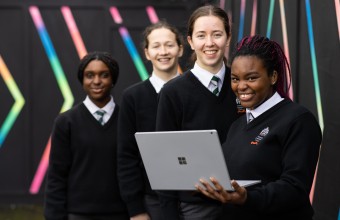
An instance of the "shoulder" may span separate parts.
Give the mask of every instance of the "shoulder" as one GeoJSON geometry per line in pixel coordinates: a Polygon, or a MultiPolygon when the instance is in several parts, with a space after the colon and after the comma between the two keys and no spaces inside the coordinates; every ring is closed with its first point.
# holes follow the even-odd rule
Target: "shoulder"
{"type": "Polygon", "coordinates": [[[144,81],[141,81],[130,86],[125,89],[122,94],[124,99],[124,97],[134,96],[138,95],[142,93],[143,94],[149,92],[154,92],[156,93],[149,79],[148,79],[144,81]]]}
{"type": "Polygon", "coordinates": [[[55,120],[57,124],[59,121],[59,123],[72,120],[73,119],[79,115],[82,111],[86,110],[86,109],[85,105],[81,102],[74,106],[70,109],[64,112],[59,114],[56,118],[55,120]]]}
{"type": "Polygon", "coordinates": [[[189,79],[192,77],[194,77],[191,71],[190,70],[183,73],[177,77],[167,82],[162,89],[162,93],[164,90],[165,92],[170,91],[177,91],[187,87],[188,83],[190,83],[191,80],[189,79]]]}

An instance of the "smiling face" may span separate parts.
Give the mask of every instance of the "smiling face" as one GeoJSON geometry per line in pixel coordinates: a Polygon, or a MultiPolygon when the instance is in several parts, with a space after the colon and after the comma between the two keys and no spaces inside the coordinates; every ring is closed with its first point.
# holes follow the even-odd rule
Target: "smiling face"
{"type": "Polygon", "coordinates": [[[84,75],[83,80],[83,88],[93,103],[94,103],[100,108],[105,106],[111,99],[110,94],[112,87],[113,87],[112,82],[112,76],[109,69],[105,63],[99,60],[91,60],[88,64],[84,70],[83,75],[84,75]]]}
{"type": "Polygon", "coordinates": [[[222,67],[224,54],[226,48],[229,44],[229,39],[225,30],[225,27],[221,19],[212,15],[207,16],[198,17],[193,26],[193,30],[192,35],[187,38],[192,50],[194,50],[197,56],[197,64],[202,68],[212,73],[217,73],[220,69],[222,67]]]}
{"type": "Polygon", "coordinates": [[[147,37],[148,42],[148,46],[145,50],[145,54],[147,59],[151,61],[153,66],[153,70],[157,75],[161,75],[166,74],[175,75],[177,72],[178,63],[178,59],[182,56],[183,50],[182,46],[183,45],[179,46],[176,40],[176,36],[173,32],[166,28],[159,28],[153,30],[147,37]]]}
{"type": "Polygon", "coordinates": [[[264,66],[262,60],[254,56],[237,56],[233,61],[231,68],[231,83],[232,89],[240,101],[242,106],[251,109],[253,109],[259,106],[274,94],[273,86],[277,80],[277,73],[275,70],[271,76],[268,75],[267,70],[264,66]]]}

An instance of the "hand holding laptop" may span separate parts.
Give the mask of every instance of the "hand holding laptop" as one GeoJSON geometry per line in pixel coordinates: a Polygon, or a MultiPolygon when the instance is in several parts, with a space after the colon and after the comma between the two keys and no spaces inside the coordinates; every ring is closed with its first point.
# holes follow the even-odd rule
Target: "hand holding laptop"
{"type": "Polygon", "coordinates": [[[203,179],[200,179],[201,186],[200,184],[196,184],[196,189],[203,194],[208,197],[219,201],[223,203],[242,204],[246,201],[247,197],[247,192],[246,188],[241,186],[234,180],[231,181],[231,184],[234,190],[235,191],[229,191],[225,190],[221,184],[214,177],[210,177],[210,182],[211,180],[212,185],[207,181],[203,179]]]}

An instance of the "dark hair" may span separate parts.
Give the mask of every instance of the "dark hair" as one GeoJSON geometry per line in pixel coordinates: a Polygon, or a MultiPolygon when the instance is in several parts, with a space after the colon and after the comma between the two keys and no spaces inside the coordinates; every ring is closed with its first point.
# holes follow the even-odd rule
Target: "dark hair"
{"type": "MultiPolygon", "coordinates": [[[[205,5],[207,6],[202,6],[196,9],[191,15],[188,21],[187,28],[187,36],[188,36],[192,37],[194,26],[195,23],[198,18],[205,16],[215,16],[219,18],[223,23],[227,36],[227,38],[230,38],[231,34],[231,27],[229,18],[227,14],[224,10],[217,6],[211,5],[205,5]]],[[[197,53],[193,52],[190,58],[190,63],[194,64],[197,58],[196,54],[197,53]]],[[[225,57],[222,58],[227,65],[227,61],[225,57]]]]}
{"type": "Polygon", "coordinates": [[[150,25],[146,27],[143,33],[143,49],[148,48],[149,44],[148,36],[149,36],[152,31],[157,29],[164,28],[169,30],[175,34],[176,42],[178,45],[179,46],[183,45],[183,38],[181,34],[179,33],[178,29],[171,25],[165,21],[157,21],[159,22],[150,25]]]}
{"type": "Polygon", "coordinates": [[[265,37],[259,36],[255,36],[249,36],[245,37],[238,43],[234,52],[231,57],[231,65],[236,57],[243,56],[255,56],[263,61],[263,64],[266,69],[269,76],[271,76],[275,70],[278,76],[277,81],[273,87],[282,97],[289,99],[289,89],[291,85],[291,71],[286,57],[280,45],[276,42],[265,37]],[[286,77],[288,73],[288,78],[286,77]]]}
{"type": "Polygon", "coordinates": [[[106,52],[94,51],[96,52],[91,52],[89,53],[81,59],[78,69],[78,79],[82,85],[83,83],[84,71],[88,64],[93,60],[99,60],[106,64],[110,71],[112,78],[112,84],[115,85],[117,81],[119,74],[119,66],[116,60],[114,60],[111,54],[107,52],[106,52]]]}
{"type": "Polygon", "coordinates": [[[187,28],[187,36],[189,36],[191,37],[193,33],[194,24],[199,17],[208,16],[210,15],[215,16],[221,19],[223,23],[225,30],[227,34],[227,37],[230,37],[231,33],[231,28],[229,18],[227,14],[224,10],[217,6],[211,5],[208,5],[200,7],[193,12],[190,17],[188,21],[187,28]]]}

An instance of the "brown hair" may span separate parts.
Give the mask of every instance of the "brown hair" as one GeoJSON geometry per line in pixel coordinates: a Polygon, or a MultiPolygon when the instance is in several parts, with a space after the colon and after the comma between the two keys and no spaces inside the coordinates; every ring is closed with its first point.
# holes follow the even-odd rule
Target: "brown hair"
{"type": "Polygon", "coordinates": [[[183,45],[183,38],[182,36],[176,28],[165,21],[159,21],[159,22],[152,24],[145,28],[144,32],[143,33],[143,49],[148,48],[149,44],[148,37],[152,31],[156,29],[165,28],[169,30],[175,34],[176,42],[178,45],[179,46],[183,45]]]}

